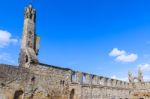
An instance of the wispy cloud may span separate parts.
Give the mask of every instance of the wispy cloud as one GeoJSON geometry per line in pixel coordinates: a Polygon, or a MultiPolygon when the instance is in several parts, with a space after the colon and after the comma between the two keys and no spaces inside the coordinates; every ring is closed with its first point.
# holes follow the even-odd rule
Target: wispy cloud
{"type": "Polygon", "coordinates": [[[18,40],[14,38],[12,38],[12,36],[10,32],[4,30],[0,30],[0,48],[3,48],[11,43],[15,44],[16,42],[17,44],[18,40]]]}
{"type": "Polygon", "coordinates": [[[8,63],[15,64],[16,63],[13,59],[10,54],[6,53],[0,53],[0,63],[8,63]]]}
{"type": "Polygon", "coordinates": [[[147,64],[140,64],[136,67],[141,68],[142,71],[150,71],[150,64],[146,63],[147,64]]]}
{"type": "Polygon", "coordinates": [[[109,56],[117,57],[115,59],[116,61],[125,62],[133,62],[137,60],[138,59],[138,55],[133,53],[127,53],[127,52],[123,50],[119,50],[118,48],[113,48],[111,52],[110,51],[109,56]]]}
{"type": "Polygon", "coordinates": [[[115,75],[111,76],[112,79],[115,79],[124,81],[128,81],[128,78],[126,77],[118,77],[115,75]]]}

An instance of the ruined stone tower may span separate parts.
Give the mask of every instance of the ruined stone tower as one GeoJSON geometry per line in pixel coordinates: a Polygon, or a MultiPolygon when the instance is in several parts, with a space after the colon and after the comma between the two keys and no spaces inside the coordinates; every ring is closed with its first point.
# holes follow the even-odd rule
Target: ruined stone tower
{"type": "Polygon", "coordinates": [[[36,30],[35,26],[36,28],[35,22],[36,24],[36,13],[35,8],[34,10],[31,4],[29,6],[25,8],[24,15],[24,23],[23,32],[22,39],[21,50],[20,54],[19,61],[20,66],[27,68],[30,67],[31,62],[32,63],[38,63],[38,58],[37,58],[39,46],[39,38],[36,34],[36,30]]]}
{"type": "Polygon", "coordinates": [[[19,62],[20,66],[21,67],[4,64],[0,64],[0,99],[150,99],[150,82],[144,82],[142,72],[139,68],[138,75],[134,77],[131,72],[128,73],[129,81],[129,82],[124,81],[110,78],[108,77],[100,76],[83,72],[77,71],[67,68],[63,68],[58,66],[50,65],[44,63],[40,63],[37,58],[39,46],[39,39],[40,39],[36,34],[35,25],[36,21],[36,13],[35,9],[33,9],[32,5],[29,5],[29,6],[25,8],[24,17],[24,23],[21,48],[19,62]]]}

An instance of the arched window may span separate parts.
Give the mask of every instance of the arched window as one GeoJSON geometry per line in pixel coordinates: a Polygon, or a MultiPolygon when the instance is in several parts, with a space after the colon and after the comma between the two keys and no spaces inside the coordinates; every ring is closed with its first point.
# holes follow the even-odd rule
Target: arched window
{"type": "Polygon", "coordinates": [[[138,81],[138,79],[134,79],[134,82],[137,83],[138,81]]]}
{"type": "Polygon", "coordinates": [[[12,99],[22,99],[23,91],[21,90],[17,90],[14,95],[14,98],[12,99]]]}
{"type": "Polygon", "coordinates": [[[77,81],[77,77],[75,73],[73,72],[71,76],[71,80],[72,82],[76,82],[77,81]]]}
{"type": "Polygon", "coordinates": [[[70,99],[74,99],[75,91],[73,88],[70,93],[70,99]]]}
{"type": "Polygon", "coordinates": [[[27,54],[25,57],[25,62],[27,63],[29,60],[27,54]]]}
{"type": "Polygon", "coordinates": [[[86,82],[86,74],[83,74],[82,77],[82,83],[85,84],[86,82]]]}

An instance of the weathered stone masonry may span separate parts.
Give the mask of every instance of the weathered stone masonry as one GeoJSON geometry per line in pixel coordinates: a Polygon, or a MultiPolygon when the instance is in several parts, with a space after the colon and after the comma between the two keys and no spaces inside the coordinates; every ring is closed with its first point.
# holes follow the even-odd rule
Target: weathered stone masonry
{"type": "Polygon", "coordinates": [[[100,77],[93,75],[77,72],[74,74],[76,72],[69,69],[61,68],[48,65],[40,64],[35,67],[36,66],[30,66],[32,67],[27,69],[25,68],[18,68],[6,65],[1,65],[0,74],[1,72],[0,81],[2,90],[0,92],[3,97],[8,97],[3,99],[13,99],[15,94],[19,89],[23,92],[21,96],[23,95],[25,99],[30,99],[31,97],[34,99],[71,99],[72,96],[72,99],[108,99],[111,97],[124,97],[128,98],[126,95],[130,94],[127,88],[128,87],[128,83],[122,81],[116,80],[111,79],[103,77],[100,77]],[[88,79],[83,79],[86,74],[90,78],[88,79]],[[113,83],[109,82],[111,81],[115,83],[113,83]],[[119,92],[121,94],[116,94],[119,92]]]}
{"type": "Polygon", "coordinates": [[[81,72],[72,70],[67,68],[63,68],[56,66],[51,65],[43,64],[39,62],[37,57],[39,49],[39,42],[40,38],[35,34],[36,30],[35,26],[36,20],[36,13],[35,9],[32,8],[32,5],[29,5],[29,7],[25,8],[25,12],[24,15],[25,15],[23,32],[21,49],[20,54],[19,62],[19,66],[13,66],[1,64],[0,67],[0,99],[150,99],[150,83],[148,82],[144,82],[143,78],[142,73],[139,69],[138,73],[138,77],[133,77],[131,73],[129,71],[129,82],[118,80],[100,76],[95,75],[81,72]],[[135,80],[139,80],[136,83],[135,80]]]}

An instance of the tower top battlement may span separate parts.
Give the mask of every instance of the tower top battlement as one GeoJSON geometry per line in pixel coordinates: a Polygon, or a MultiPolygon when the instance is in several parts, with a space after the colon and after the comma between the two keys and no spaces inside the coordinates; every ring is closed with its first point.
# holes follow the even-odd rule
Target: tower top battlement
{"type": "Polygon", "coordinates": [[[36,11],[37,10],[33,9],[32,4],[28,4],[30,5],[27,7],[25,7],[24,18],[27,19],[27,18],[33,20],[35,23],[36,19],[36,11]]]}

